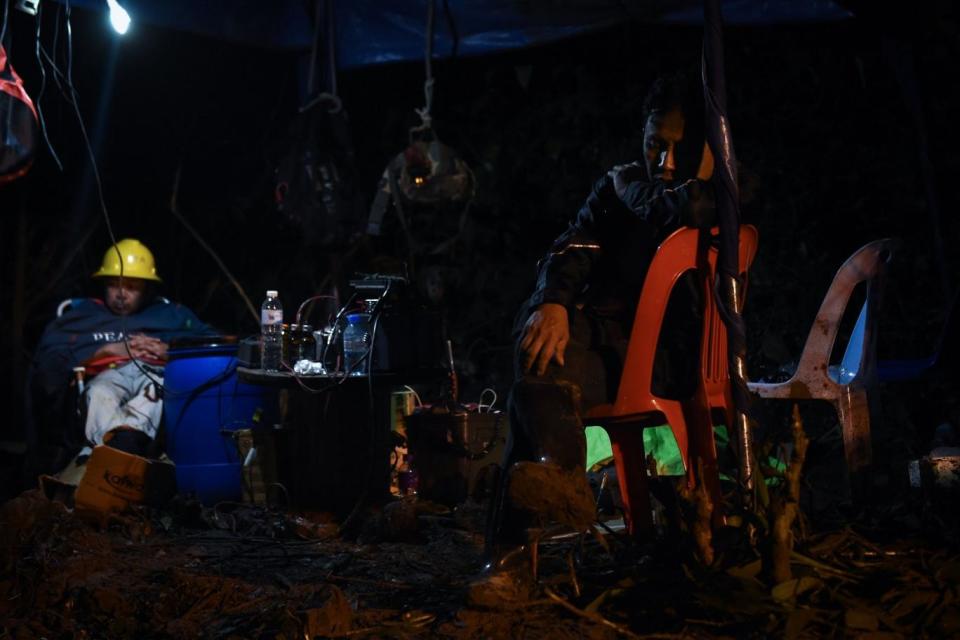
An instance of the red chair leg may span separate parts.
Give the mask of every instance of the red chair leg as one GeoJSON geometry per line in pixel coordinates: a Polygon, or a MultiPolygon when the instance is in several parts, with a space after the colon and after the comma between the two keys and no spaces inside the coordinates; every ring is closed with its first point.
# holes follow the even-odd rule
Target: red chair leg
{"type": "Polygon", "coordinates": [[[653,523],[647,478],[646,463],[643,441],[643,429],[636,425],[610,426],[606,429],[610,437],[625,514],[625,520],[629,533],[636,538],[653,537],[653,523]]]}
{"type": "Polygon", "coordinates": [[[665,403],[660,407],[666,422],[670,428],[679,450],[684,467],[687,472],[688,484],[691,488],[694,484],[694,469],[691,463],[691,444],[687,426],[688,422],[688,417],[684,408],[679,402],[670,402],[669,404],[665,403]]]}
{"type": "Polygon", "coordinates": [[[711,519],[714,527],[724,526],[725,522],[722,506],[722,496],[719,475],[719,467],[712,429],[711,427],[706,433],[699,433],[702,429],[697,429],[697,433],[691,435],[691,448],[690,463],[693,469],[698,469],[699,462],[699,481],[704,484],[711,499],[713,506],[711,519]]]}
{"type": "Polygon", "coordinates": [[[722,526],[724,522],[722,510],[718,508],[721,503],[721,493],[719,479],[719,468],[713,434],[711,416],[704,400],[694,400],[683,404],[665,405],[661,408],[678,444],[686,470],[688,487],[692,489],[696,486],[698,461],[702,468],[702,476],[698,479],[704,483],[713,503],[711,519],[713,526],[722,526]]]}

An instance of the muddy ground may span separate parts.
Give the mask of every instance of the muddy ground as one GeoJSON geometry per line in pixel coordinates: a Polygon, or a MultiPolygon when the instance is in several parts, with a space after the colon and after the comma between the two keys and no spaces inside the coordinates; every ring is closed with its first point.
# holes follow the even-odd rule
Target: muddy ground
{"type": "Polygon", "coordinates": [[[210,508],[179,498],[162,510],[141,508],[105,521],[85,516],[33,489],[6,503],[0,512],[2,578],[0,588],[0,638],[314,638],[337,637],[404,638],[763,638],[770,637],[933,638],[960,637],[960,568],[956,518],[944,497],[917,492],[885,506],[837,506],[833,523],[822,519],[820,532],[807,517],[800,524],[791,580],[773,586],[764,570],[762,543],[758,552],[736,528],[721,531],[713,538],[718,560],[708,569],[695,561],[682,537],[639,546],[613,528],[603,530],[602,540],[569,536],[541,543],[537,583],[528,596],[479,606],[469,595],[470,585],[482,571],[482,505],[470,503],[454,510],[423,502],[401,502],[368,513],[348,536],[328,516],[229,503],[210,508]]]}

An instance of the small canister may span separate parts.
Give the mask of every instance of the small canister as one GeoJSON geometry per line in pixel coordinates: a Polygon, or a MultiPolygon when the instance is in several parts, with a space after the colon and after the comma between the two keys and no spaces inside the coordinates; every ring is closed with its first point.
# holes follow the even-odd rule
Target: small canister
{"type": "Polygon", "coordinates": [[[405,418],[413,413],[415,409],[415,401],[416,395],[413,390],[407,388],[393,391],[390,398],[390,418],[391,430],[404,434],[406,433],[405,426],[405,418]]]}
{"type": "Polygon", "coordinates": [[[291,352],[290,346],[292,334],[292,328],[296,325],[291,325],[283,322],[281,332],[281,361],[293,365],[289,361],[289,355],[291,352]]]}
{"type": "Polygon", "coordinates": [[[292,367],[299,358],[301,340],[300,325],[298,324],[291,324],[289,327],[289,337],[286,343],[286,349],[285,353],[286,357],[286,362],[292,367]]]}
{"type": "Polygon", "coordinates": [[[327,342],[327,338],[329,334],[326,330],[317,330],[312,333],[315,343],[315,355],[314,360],[320,362],[324,362],[324,359],[327,342]]]}
{"type": "Polygon", "coordinates": [[[308,324],[302,324],[300,328],[299,351],[297,360],[308,360],[312,361],[316,360],[316,344],[312,325],[308,324]]]}

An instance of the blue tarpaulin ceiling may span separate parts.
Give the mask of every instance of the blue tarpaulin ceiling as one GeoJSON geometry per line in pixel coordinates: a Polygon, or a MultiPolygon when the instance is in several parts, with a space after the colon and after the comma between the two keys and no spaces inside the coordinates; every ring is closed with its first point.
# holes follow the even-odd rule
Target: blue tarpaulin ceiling
{"type": "MultiPolygon", "coordinates": [[[[544,43],[629,20],[671,24],[698,24],[702,22],[702,0],[453,0],[437,0],[435,56],[446,57],[455,51],[459,55],[475,55],[498,52],[544,43]]],[[[313,2],[305,0],[120,0],[132,16],[134,33],[138,23],[188,31],[222,39],[273,48],[307,49],[312,42],[312,24],[308,13],[313,2]]],[[[426,0],[349,0],[335,3],[336,49],[339,69],[378,64],[423,59],[426,0]]],[[[723,15],[728,24],[748,25],[830,21],[847,18],[851,14],[830,0],[724,0],[723,15]]],[[[72,0],[71,5],[106,14],[106,0],[72,0]]]]}

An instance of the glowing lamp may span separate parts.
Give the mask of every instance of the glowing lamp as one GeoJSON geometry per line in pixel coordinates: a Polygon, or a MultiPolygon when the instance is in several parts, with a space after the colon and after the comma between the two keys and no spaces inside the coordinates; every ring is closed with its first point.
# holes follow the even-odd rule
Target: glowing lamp
{"type": "Polygon", "coordinates": [[[130,14],[115,0],[106,0],[110,11],[109,17],[111,24],[116,32],[121,35],[125,34],[128,30],[131,22],[130,14]]]}

